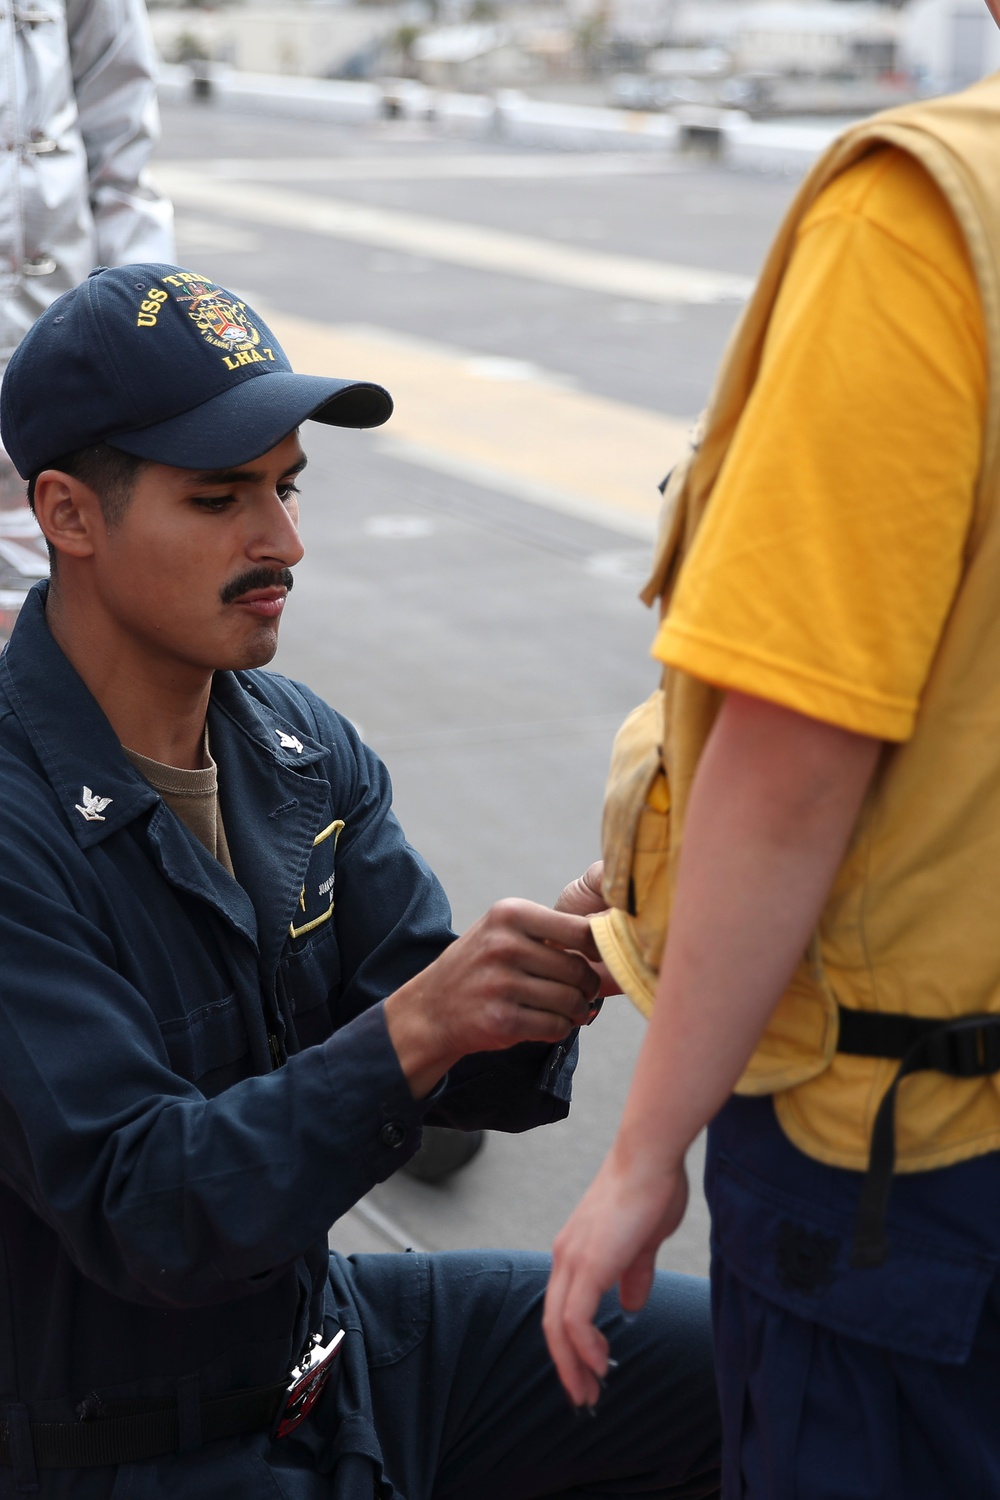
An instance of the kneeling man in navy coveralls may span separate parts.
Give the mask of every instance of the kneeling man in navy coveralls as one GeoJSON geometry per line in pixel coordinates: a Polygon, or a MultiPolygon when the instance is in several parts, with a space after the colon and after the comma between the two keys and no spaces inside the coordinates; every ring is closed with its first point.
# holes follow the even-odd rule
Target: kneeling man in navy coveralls
{"type": "Polygon", "coordinates": [[[296,527],[305,420],[362,428],[386,421],[392,402],[378,385],[297,375],[253,309],[201,277],[165,264],[97,271],[42,316],[14,355],[2,389],[2,440],[24,479],[53,558],[52,580],[31,593],[0,663],[0,1398],[0,1495],[133,1499],[530,1500],[530,1496],[707,1496],[717,1494],[717,1422],[704,1284],[663,1276],[642,1318],[628,1326],[611,1298],[601,1320],[619,1362],[595,1419],[575,1420],[544,1351],[539,1320],[548,1257],[480,1252],[343,1257],[327,1252],[327,1228],[418,1149],[422,1123],[519,1131],[566,1116],[577,1028],[592,1016],[599,983],[580,884],[555,909],[504,901],[456,941],[444,894],[393,818],[387,772],[346,721],[304,687],[266,672],[301,546],[296,527]]]}

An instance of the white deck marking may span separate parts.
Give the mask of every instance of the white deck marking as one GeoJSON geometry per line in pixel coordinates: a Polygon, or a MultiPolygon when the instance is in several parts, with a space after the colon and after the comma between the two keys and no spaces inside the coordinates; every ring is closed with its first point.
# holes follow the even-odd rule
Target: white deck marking
{"type": "Polygon", "coordinates": [[[280,183],[333,181],[502,180],[587,178],[600,176],[675,175],[688,169],[674,158],[638,152],[618,153],[533,152],[529,154],[500,153],[429,156],[369,157],[225,158],[198,160],[158,160],[155,171],[191,170],[223,180],[275,181],[280,183]]]}
{"type": "Polygon", "coordinates": [[[243,183],[222,180],[193,168],[161,165],[156,172],[159,184],[178,206],[257,224],[269,224],[424,257],[477,270],[522,277],[556,285],[662,304],[703,304],[745,300],[754,285],[750,277],[588,250],[490,228],[259,185],[249,191],[243,183]]]}

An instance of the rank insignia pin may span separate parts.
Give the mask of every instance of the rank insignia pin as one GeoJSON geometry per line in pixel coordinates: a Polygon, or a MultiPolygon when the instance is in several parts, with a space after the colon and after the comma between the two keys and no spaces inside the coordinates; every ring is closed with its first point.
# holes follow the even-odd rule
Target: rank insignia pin
{"type": "Polygon", "coordinates": [[[91,791],[90,787],[84,786],[82,790],[82,802],[75,805],[76,809],[86,821],[105,821],[103,814],[106,807],[114,800],[109,797],[101,797],[91,791]]]}
{"type": "Polygon", "coordinates": [[[287,749],[292,749],[298,754],[303,753],[303,746],[301,742],[298,738],[280,729],[276,731],[281,747],[287,749]]]}

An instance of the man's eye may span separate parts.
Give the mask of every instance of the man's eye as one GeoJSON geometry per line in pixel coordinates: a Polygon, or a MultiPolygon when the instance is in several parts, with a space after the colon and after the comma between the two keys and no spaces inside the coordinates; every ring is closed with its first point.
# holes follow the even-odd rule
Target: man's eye
{"type": "Polygon", "coordinates": [[[277,493],[279,498],[283,503],[290,499],[291,497],[300,493],[298,486],[291,482],[278,484],[277,493]]]}
{"type": "Polygon", "coordinates": [[[196,507],[212,513],[219,513],[235,502],[235,497],[231,494],[217,496],[198,496],[192,497],[192,504],[196,507]]]}

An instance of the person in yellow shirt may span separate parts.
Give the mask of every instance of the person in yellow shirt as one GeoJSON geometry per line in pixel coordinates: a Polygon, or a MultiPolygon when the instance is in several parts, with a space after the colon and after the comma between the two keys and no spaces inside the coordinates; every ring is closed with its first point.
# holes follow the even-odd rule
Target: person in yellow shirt
{"type": "MultiPolygon", "coordinates": [[[[617,1283],[624,1308],[643,1305],[659,1245],[678,1227],[687,1206],[686,1150],[710,1120],[706,1188],[713,1219],[713,1311],[725,1447],[723,1500],[937,1499],[1000,1495],[1000,1429],[995,1410],[1000,1361],[1000,1154],[975,1141],[937,1171],[910,1171],[893,1180],[891,1253],[880,1271],[851,1263],[850,1244],[863,1179],[771,1100],[733,1094],[814,932],[859,820],[894,754],[922,731],[921,702],[963,585],[988,430],[990,339],[968,241],[938,183],[912,154],[888,145],[869,150],[829,183],[800,220],[753,383],[653,647],[663,664],[719,690],[722,698],[687,797],[680,857],[652,1016],[617,1137],[599,1174],[557,1240],[544,1322],[549,1346],[571,1401],[594,1405],[609,1371],[609,1348],[591,1322],[599,1296],[617,1283]]],[[[984,726],[970,710],[952,729],[1000,774],[1000,740],[983,750],[984,726]]],[[[856,1128],[850,1109],[832,1132],[856,1128]]],[[[900,941],[919,942],[919,919],[900,941]]]]}
{"type": "Polygon", "coordinates": [[[867,156],[831,184],[805,218],[767,339],[762,368],[692,552],[653,648],[657,658],[720,687],[754,696],[876,740],[903,741],[913,735],[920,694],[957,586],[979,465],[988,378],[985,336],[978,289],[962,236],[941,194],[921,166],[899,150],[886,149],[867,156]]]}

